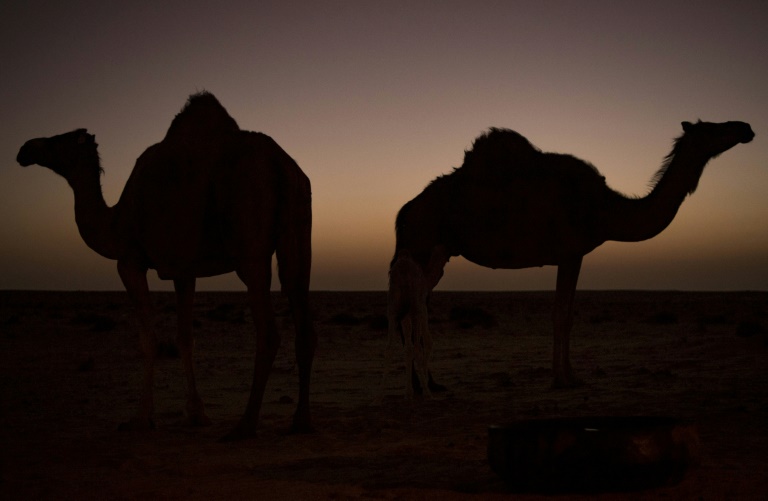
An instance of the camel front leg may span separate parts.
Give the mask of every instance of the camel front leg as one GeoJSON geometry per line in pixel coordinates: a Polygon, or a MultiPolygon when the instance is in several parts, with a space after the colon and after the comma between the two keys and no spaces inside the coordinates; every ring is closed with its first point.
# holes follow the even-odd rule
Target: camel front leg
{"type": "Polygon", "coordinates": [[[137,415],[128,422],[120,425],[120,430],[145,430],[154,428],[153,414],[154,410],[153,395],[153,373],[156,354],[156,339],[152,324],[152,312],[146,275],[147,270],[131,262],[118,261],[118,272],[138,315],[140,326],[140,346],[144,363],[142,388],[137,415]]]}
{"type": "Polygon", "coordinates": [[[194,370],[193,354],[194,350],[193,325],[193,307],[195,287],[195,277],[189,277],[181,279],[175,279],[174,283],[177,301],[177,316],[178,326],[177,343],[180,349],[187,386],[187,400],[186,409],[189,422],[192,426],[206,426],[211,424],[210,419],[206,416],[203,403],[197,391],[194,370]]]}
{"type": "Polygon", "coordinates": [[[558,266],[554,315],[554,340],[553,363],[554,380],[553,387],[558,388],[579,386],[582,382],[573,373],[569,355],[570,333],[573,321],[573,303],[581,265],[582,257],[578,256],[562,263],[558,266]]]}
{"type": "Polygon", "coordinates": [[[413,359],[415,372],[419,381],[419,387],[423,396],[431,396],[431,391],[430,384],[431,376],[429,370],[429,363],[432,351],[432,341],[428,323],[428,315],[425,295],[424,299],[417,305],[411,316],[411,321],[414,331],[411,335],[414,348],[413,359]]]}
{"type": "MultiPolygon", "coordinates": [[[[424,329],[429,329],[428,323],[429,303],[433,289],[435,288],[443,276],[445,267],[449,261],[451,256],[446,247],[443,244],[433,247],[425,274],[427,282],[427,292],[424,304],[424,314],[423,318],[426,323],[424,329]]],[[[427,368],[428,387],[431,393],[438,393],[447,391],[447,387],[434,381],[431,371],[427,368]]],[[[431,352],[431,333],[430,335],[430,354],[431,352]]]]}
{"type": "Polygon", "coordinates": [[[410,314],[404,317],[400,322],[400,326],[403,340],[403,348],[405,372],[405,385],[406,391],[405,395],[406,399],[412,399],[414,395],[414,387],[416,386],[414,378],[418,374],[414,370],[414,356],[413,335],[412,320],[410,314]]]}

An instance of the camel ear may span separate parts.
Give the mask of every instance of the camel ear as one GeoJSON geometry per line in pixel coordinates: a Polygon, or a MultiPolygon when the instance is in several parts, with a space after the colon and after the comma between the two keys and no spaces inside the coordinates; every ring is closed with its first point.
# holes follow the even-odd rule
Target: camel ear
{"type": "Polygon", "coordinates": [[[689,132],[693,126],[693,124],[689,122],[685,121],[683,122],[682,123],[682,127],[684,131],[685,132],[689,132]]]}
{"type": "Polygon", "coordinates": [[[95,135],[92,135],[88,134],[84,129],[83,131],[78,137],[78,144],[92,143],[95,142],[95,135]]]}

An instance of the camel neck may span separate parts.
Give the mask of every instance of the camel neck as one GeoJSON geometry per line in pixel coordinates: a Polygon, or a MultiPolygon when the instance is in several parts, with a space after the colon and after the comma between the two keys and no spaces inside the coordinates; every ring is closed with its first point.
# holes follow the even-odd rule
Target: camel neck
{"type": "Polygon", "coordinates": [[[633,242],[649,239],[659,234],[672,222],[685,198],[695,190],[705,165],[709,159],[684,152],[678,152],[671,156],[657,174],[655,186],[647,196],[637,199],[630,198],[617,194],[608,205],[604,214],[605,220],[606,240],[633,242]]]}
{"type": "Polygon", "coordinates": [[[111,259],[117,259],[114,242],[113,227],[113,209],[108,207],[103,197],[98,169],[88,177],[79,179],[67,179],[74,192],[75,202],[75,219],[80,234],[88,247],[105,257],[111,259]]]}

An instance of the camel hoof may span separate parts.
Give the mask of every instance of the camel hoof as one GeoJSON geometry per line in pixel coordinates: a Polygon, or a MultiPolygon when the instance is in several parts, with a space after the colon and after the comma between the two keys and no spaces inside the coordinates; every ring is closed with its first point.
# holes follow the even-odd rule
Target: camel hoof
{"type": "Polygon", "coordinates": [[[129,421],[118,425],[118,431],[125,432],[137,432],[150,431],[155,430],[155,422],[151,419],[133,418],[129,421]]]}

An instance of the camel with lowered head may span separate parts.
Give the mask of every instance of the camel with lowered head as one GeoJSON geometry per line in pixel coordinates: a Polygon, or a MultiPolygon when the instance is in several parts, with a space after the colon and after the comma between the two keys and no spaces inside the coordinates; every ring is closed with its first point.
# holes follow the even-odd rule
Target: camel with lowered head
{"type": "Polygon", "coordinates": [[[76,224],[86,244],[102,256],[117,261],[118,272],[138,312],[141,327],[140,342],[144,360],[143,386],[137,415],[121,427],[125,429],[145,429],[153,427],[153,369],[156,351],[146,273],[154,268],[161,279],[173,280],[178,303],[178,341],[187,383],[187,416],[193,425],[206,425],[210,422],[196,388],[193,364],[192,309],[196,278],[235,271],[245,285],[256,328],[257,343],[251,392],[243,417],[225,439],[246,438],[255,435],[264,389],[280,343],[270,297],[272,255],[277,253],[280,283],[291,304],[296,330],[296,354],[299,371],[299,399],[292,426],[295,431],[310,430],[309,388],[311,367],[317,340],[309,313],[308,292],[311,261],[311,191],[309,179],[287,153],[267,135],[241,130],[212,94],[205,92],[191,96],[182,111],[175,117],[164,139],[146,150],[138,160],[116,205],[108,207],[103,198],[100,182],[102,171],[94,136],[82,129],[56,136],[29,140],[20,150],[16,159],[22,165],[40,164],[63,176],[74,191],[76,224]]]}
{"type": "MultiPolygon", "coordinates": [[[[435,254],[444,255],[443,264],[452,256],[462,256],[474,263],[491,268],[515,269],[551,265],[558,266],[555,298],[553,368],[555,387],[568,387],[579,383],[572,370],[569,354],[569,343],[575,291],[583,257],[607,240],[630,242],[646,240],[658,234],[671,223],[684,199],[695,191],[704,168],[708,161],[738,144],[751,142],[754,134],[749,124],[741,122],[699,123],[682,122],[684,134],[676,139],[672,150],[653,179],[653,187],[647,196],[640,198],[627,197],[611,189],[593,166],[570,155],[543,153],[515,131],[495,128],[477,138],[460,168],[431,182],[421,193],[402,207],[396,218],[396,248],[390,269],[399,269],[401,258],[415,261],[425,275],[441,278],[443,269],[434,270],[435,254]]],[[[392,274],[389,289],[400,289],[404,286],[397,281],[400,274],[392,274]]],[[[390,328],[400,329],[398,316],[390,316],[390,328]]],[[[405,311],[396,304],[389,307],[390,312],[405,311]]],[[[402,292],[389,298],[410,297],[402,292]]]]}

